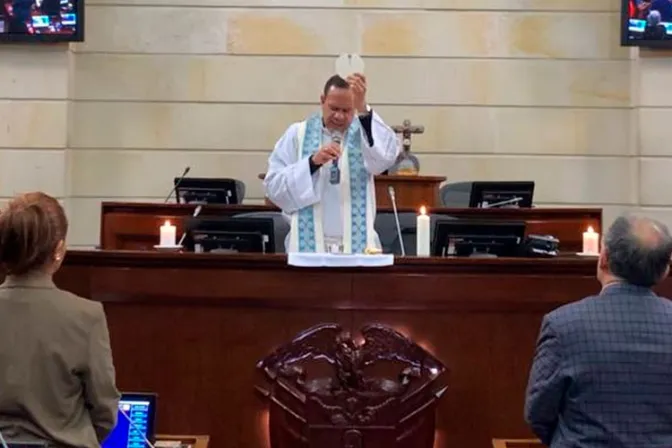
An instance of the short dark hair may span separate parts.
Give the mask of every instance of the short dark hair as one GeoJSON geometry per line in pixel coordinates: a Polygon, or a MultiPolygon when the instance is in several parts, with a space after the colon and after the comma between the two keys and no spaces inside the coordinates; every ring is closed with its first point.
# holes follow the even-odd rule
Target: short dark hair
{"type": "Polygon", "coordinates": [[[328,94],[331,88],[346,89],[350,87],[348,82],[345,79],[338,75],[333,75],[325,82],[323,93],[325,97],[328,94]]]}
{"type": "Polygon", "coordinates": [[[667,227],[663,224],[652,219],[629,216],[622,216],[617,218],[606,233],[604,241],[608,263],[608,267],[612,274],[630,284],[645,287],[651,287],[661,281],[666,270],[670,264],[672,253],[672,240],[667,227]],[[639,223],[650,226],[658,234],[656,239],[652,242],[644,241],[634,227],[639,223]]]}
{"type": "Polygon", "coordinates": [[[34,192],[21,195],[13,199],[9,203],[0,213],[0,265],[7,274],[14,275],[22,275],[38,270],[51,261],[60,241],[65,239],[68,227],[68,222],[63,208],[56,199],[42,192],[34,192]]]}

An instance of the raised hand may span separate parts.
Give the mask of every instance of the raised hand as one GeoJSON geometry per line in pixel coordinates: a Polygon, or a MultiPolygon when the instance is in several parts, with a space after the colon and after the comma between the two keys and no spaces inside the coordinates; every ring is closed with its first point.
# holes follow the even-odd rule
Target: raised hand
{"type": "Polygon", "coordinates": [[[366,98],[367,88],[367,83],[366,79],[364,75],[359,73],[355,73],[355,74],[348,76],[346,80],[349,83],[353,93],[354,99],[354,105],[357,110],[361,115],[367,112],[366,108],[367,104],[366,98]]]}

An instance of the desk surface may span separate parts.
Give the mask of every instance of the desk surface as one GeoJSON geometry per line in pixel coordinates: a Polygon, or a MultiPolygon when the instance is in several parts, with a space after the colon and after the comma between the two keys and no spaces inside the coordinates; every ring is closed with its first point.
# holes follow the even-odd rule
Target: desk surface
{"type": "MultiPolygon", "coordinates": [[[[149,252],[71,251],[56,279],[61,287],[105,303],[120,389],[154,391],[159,393],[158,431],[211,435],[212,447],[267,448],[265,404],[254,391],[256,362],[301,331],[319,323],[333,322],[355,331],[367,323],[384,323],[400,330],[434,353],[449,368],[448,389],[440,404],[437,417],[437,447],[491,448],[493,438],[531,438],[522,417],[525,386],[542,315],[550,309],[600,291],[594,276],[596,259],[437,259],[399,258],[393,267],[360,269],[311,269],[288,267],[284,256],[170,254],[149,252]]],[[[672,292],[668,281],[662,291],[672,292]]]]}
{"type": "Polygon", "coordinates": [[[67,272],[75,272],[83,278],[94,275],[96,280],[92,286],[76,280],[72,287],[95,286],[96,291],[81,290],[82,294],[102,294],[91,298],[107,302],[130,300],[134,302],[227,305],[227,300],[254,300],[257,305],[275,307],[303,307],[312,309],[361,308],[422,310],[427,309],[465,307],[484,309],[500,309],[522,305],[544,309],[566,302],[567,293],[580,295],[582,291],[595,290],[595,258],[565,257],[549,259],[513,258],[488,259],[396,257],[394,266],[375,268],[301,268],[288,266],[286,255],[164,253],[149,251],[69,251],[67,258],[67,272]],[[573,280],[557,290],[547,288],[549,281],[573,280]]]}
{"type": "MultiPolygon", "coordinates": [[[[183,230],[183,218],[193,214],[197,205],[148,203],[127,203],[103,202],[101,208],[101,222],[100,245],[103,249],[114,250],[130,249],[135,250],[150,250],[158,241],[159,226],[166,220],[171,220],[177,227],[177,233],[181,234],[183,230]]],[[[560,239],[560,249],[564,251],[577,252],[582,251],[582,234],[590,227],[601,234],[602,220],[602,210],[594,208],[540,208],[518,209],[493,209],[463,208],[459,209],[431,208],[428,212],[438,215],[448,215],[456,218],[495,221],[517,221],[526,222],[526,234],[552,235],[560,239]]],[[[199,216],[228,216],[244,213],[264,211],[279,211],[273,207],[258,205],[207,205],[202,208],[199,216]]],[[[400,213],[417,213],[417,210],[400,208],[400,213]]],[[[392,212],[390,209],[379,208],[378,213],[392,212]]]]}

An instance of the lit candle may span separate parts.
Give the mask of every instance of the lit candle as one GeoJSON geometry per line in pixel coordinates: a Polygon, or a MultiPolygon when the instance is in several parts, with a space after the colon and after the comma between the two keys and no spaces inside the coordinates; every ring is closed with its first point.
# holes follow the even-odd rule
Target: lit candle
{"type": "Polygon", "coordinates": [[[589,227],[586,232],[583,233],[583,248],[582,252],[585,254],[599,254],[599,234],[594,231],[592,227],[589,227]]]}
{"type": "Polygon", "coordinates": [[[163,226],[160,227],[160,246],[167,247],[176,246],[176,226],[171,225],[170,221],[166,220],[163,226]]]}
{"type": "Polygon", "coordinates": [[[417,216],[416,227],[416,252],[418,257],[426,257],[430,256],[430,217],[426,213],[426,209],[423,205],[420,210],[420,214],[417,216]]]}

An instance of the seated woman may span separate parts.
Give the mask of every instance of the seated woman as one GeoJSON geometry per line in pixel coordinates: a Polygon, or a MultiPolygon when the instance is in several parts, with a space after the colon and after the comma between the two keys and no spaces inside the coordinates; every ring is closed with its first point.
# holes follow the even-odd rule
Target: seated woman
{"type": "Polygon", "coordinates": [[[65,240],[68,226],[66,215],[58,201],[46,194],[37,192],[22,195],[12,200],[0,213],[0,269],[7,275],[0,289],[0,431],[7,441],[41,442],[50,447],[97,448],[116,423],[119,393],[115,385],[115,375],[106,320],[102,305],[59,289],[53,283],[52,276],[60,267],[66,252],[65,240]]]}

